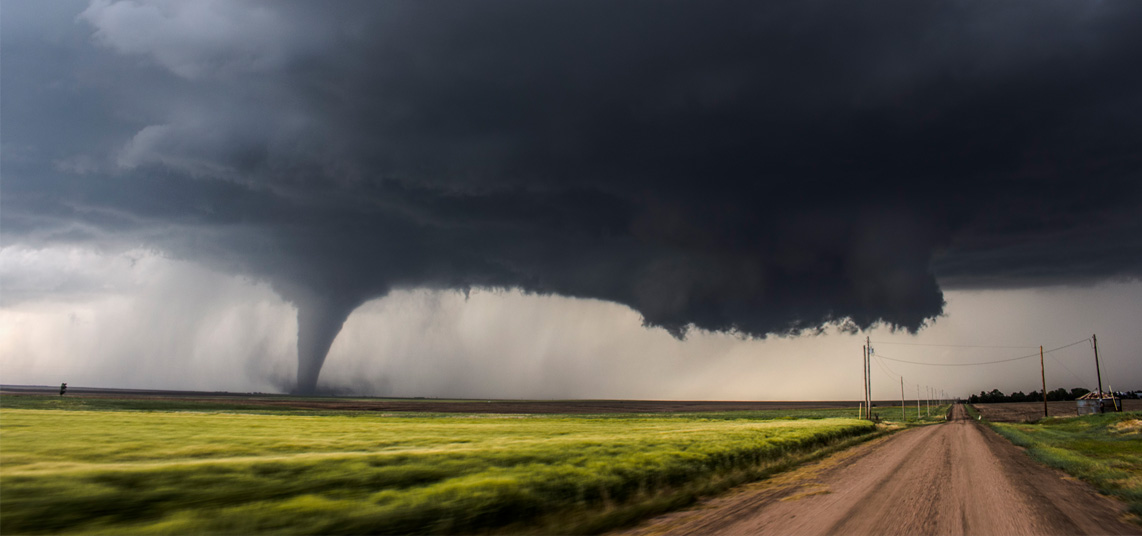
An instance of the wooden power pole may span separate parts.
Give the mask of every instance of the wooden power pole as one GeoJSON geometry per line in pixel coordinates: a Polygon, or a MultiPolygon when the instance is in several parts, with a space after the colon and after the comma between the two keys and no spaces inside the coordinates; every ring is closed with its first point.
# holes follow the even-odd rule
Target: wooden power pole
{"type": "Polygon", "coordinates": [[[903,379],[901,375],[900,382],[901,391],[902,413],[902,421],[906,423],[905,401],[904,392],[903,379]]]}
{"type": "Polygon", "coordinates": [[[1103,412],[1102,411],[1102,404],[1101,400],[1103,396],[1101,388],[1101,377],[1099,365],[1097,343],[1097,339],[1096,334],[1092,334],[1092,339],[1094,351],[1095,360],[1096,364],[1096,372],[1098,383],[1097,389],[1099,401],[1099,413],[1103,412]]]}
{"type": "Polygon", "coordinates": [[[1047,394],[1045,380],[1045,372],[1043,351],[1043,347],[1040,345],[1041,369],[1041,374],[1043,390],[1043,403],[1044,417],[1048,417],[1047,394]]]}
{"type": "Polygon", "coordinates": [[[873,350],[871,346],[870,338],[866,336],[865,354],[866,376],[867,385],[866,389],[867,397],[866,402],[867,402],[866,406],[869,410],[869,419],[874,418],[871,409],[871,355],[873,350]]]}
{"type": "Polygon", "coordinates": [[[862,345],[862,368],[863,380],[862,385],[863,389],[862,412],[862,418],[868,418],[869,416],[867,405],[868,397],[868,381],[867,374],[868,376],[867,361],[867,347],[862,345]]]}
{"type": "Polygon", "coordinates": [[[870,347],[866,344],[863,348],[865,372],[865,398],[866,418],[872,419],[873,415],[871,411],[871,368],[870,347]]]}

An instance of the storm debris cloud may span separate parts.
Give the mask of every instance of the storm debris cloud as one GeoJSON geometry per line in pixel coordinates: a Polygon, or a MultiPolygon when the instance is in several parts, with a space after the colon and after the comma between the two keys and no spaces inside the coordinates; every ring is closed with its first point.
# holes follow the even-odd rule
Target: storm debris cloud
{"type": "Polygon", "coordinates": [[[1142,268],[1142,52],[1142,7],[1130,2],[1046,1],[1033,4],[797,1],[757,2],[488,2],[448,5],[420,2],[93,2],[36,10],[32,3],[6,3],[3,38],[4,188],[0,216],[7,244],[86,243],[148,248],[266,281],[298,307],[299,390],[313,390],[326,353],[348,315],[360,304],[398,288],[504,288],[620,302],[679,337],[694,328],[753,336],[807,332],[832,323],[855,329],[882,323],[914,331],[943,312],[943,288],[1001,288],[1140,277],[1142,268]]]}

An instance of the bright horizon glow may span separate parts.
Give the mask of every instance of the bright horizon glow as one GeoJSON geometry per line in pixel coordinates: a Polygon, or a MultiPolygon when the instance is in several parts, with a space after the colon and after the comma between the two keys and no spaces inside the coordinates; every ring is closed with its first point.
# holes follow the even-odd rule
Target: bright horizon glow
{"type": "MultiPolygon", "coordinates": [[[[1052,348],[1098,333],[1104,384],[1120,389],[1142,389],[1142,367],[1138,367],[1142,336],[1134,325],[1142,315],[1142,282],[1119,282],[1086,287],[946,292],[946,314],[916,335],[879,328],[853,336],[830,328],[825,335],[745,340],[733,335],[697,331],[681,342],[660,329],[643,327],[637,311],[605,301],[476,289],[467,297],[457,291],[402,290],[368,302],[353,312],[333,345],[319,382],[328,391],[372,396],[548,399],[855,400],[860,398],[860,349],[867,335],[874,341],[877,355],[922,362],[978,362],[1030,354],[1027,349],[937,347],[895,343],[1005,345],[1052,348]]],[[[53,385],[66,381],[72,386],[246,392],[287,392],[296,372],[296,311],[266,284],[138,250],[107,254],[84,248],[27,249],[9,246],[0,250],[0,274],[5,282],[0,317],[0,376],[5,384],[53,385]]],[[[889,361],[873,362],[873,398],[891,400],[899,398],[899,374],[904,374],[906,399],[929,386],[960,396],[997,388],[1005,392],[1040,390],[1038,359],[975,367],[927,367],[889,361]]],[[[1089,345],[1079,345],[1047,355],[1048,388],[1094,387],[1093,357],[1089,345]]]]}

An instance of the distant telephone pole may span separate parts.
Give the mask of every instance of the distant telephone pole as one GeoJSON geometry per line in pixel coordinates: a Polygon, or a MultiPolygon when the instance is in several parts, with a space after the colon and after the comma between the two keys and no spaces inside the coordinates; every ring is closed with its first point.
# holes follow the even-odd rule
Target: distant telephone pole
{"type": "Polygon", "coordinates": [[[862,346],[862,368],[863,380],[862,384],[864,396],[862,402],[863,409],[862,412],[862,418],[869,418],[868,408],[867,404],[868,400],[868,379],[867,356],[867,346],[862,346]]]}
{"type": "Polygon", "coordinates": [[[919,387],[918,383],[916,387],[917,397],[916,401],[917,403],[917,418],[918,422],[920,420],[921,408],[920,400],[919,395],[920,395],[919,391],[919,387]]]}
{"type": "Polygon", "coordinates": [[[901,391],[902,413],[902,422],[906,422],[905,402],[904,391],[903,381],[903,377],[901,375],[900,382],[901,391]]]}
{"type": "Polygon", "coordinates": [[[866,378],[867,385],[866,390],[867,395],[866,406],[869,410],[869,419],[873,418],[871,411],[872,402],[871,404],[871,355],[873,351],[871,345],[870,338],[866,335],[866,350],[865,354],[866,378]]]}
{"type": "Polygon", "coordinates": [[[1040,345],[1041,372],[1043,391],[1043,403],[1044,417],[1048,417],[1047,394],[1045,380],[1045,371],[1044,362],[1043,347],[1040,345]]]}
{"type": "Polygon", "coordinates": [[[1101,388],[1101,376],[1100,372],[1098,355],[1097,340],[1096,334],[1092,334],[1092,341],[1094,350],[1094,354],[1096,365],[1096,372],[1098,383],[1097,391],[1099,400],[1099,412],[1101,413],[1102,404],[1100,400],[1104,397],[1101,388]]]}

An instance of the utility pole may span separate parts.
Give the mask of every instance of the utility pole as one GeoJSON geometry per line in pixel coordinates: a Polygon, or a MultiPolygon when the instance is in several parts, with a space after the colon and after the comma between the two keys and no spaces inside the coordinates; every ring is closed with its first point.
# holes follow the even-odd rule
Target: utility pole
{"type": "Polygon", "coordinates": [[[866,370],[867,368],[866,376],[868,384],[867,389],[867,408],[869,408],[869,417],[873,419],[873,415],[871,412],[872,403],[871,402],[872,395],[871,390],[871,357],[873,350],[871,346],[870,337],[866,336],[866,370]]]}
{"type": "Polygon", "coordinates": [[[1096,334],[1092,334],[1092,338],[1096,367],[1096,372],[1098,383],[1097,389],[1099,401],[1099,413],[1102,413],[1102,401],[1103,396],[1101,388],[1101,377],[1099,365],[1097,343],[1097,339],[1096,334]]]}
{"type": "Polygon", "coordinates": [[[1044,347],[1040,346],[1041,368],[1041,372],[1043,391],[1043,403],[1044,417],[1048,416],[1047,396],[1045,380],[1045,372],[1044,361],[1043,348],[1044,347]]]}
{"type": "Polygon", "coordinates": [[[904,393],[903,378],[901,375],[900,382],[901,391],[902,413],[902,422],[906,422],[905,402],[904,393]]]}
{"type": "Polygon", "coordinates": [[[917,403],[917,418],[918,422],[920,420],[921,408],[920,400],[919,395],[920,395],[919,391],[919,387],[918,383],[916,387],[917,397],[916,401],[917,403]]]}
{"type": "Polygon", "coordinates": [[[930,406],[931,388],[928,386],[926,386],[926,404],[927,416],[930,417],[930,406]]]}
{"type": "Polygon", "coordinates": [[[866,395],[865,406],[867,410],[867,417],[872,420],[873,416],[871,409],[872,405],[871,400],[871,348],[866,344],[864,348],[866,388],[866,395]]]}
{"type": "Polygon", "coordinates": [[[871,348],[866,346],[866,354],[865,358],[866,372],[866,379],[867,383],[866,390],[866,407],[869,411],[869,419],[874,418],[871,409],[872,405],[871,400],[872,396],[871,389],[871,348]]]}
{"type": "Polygon", "coordinates": [[[862,413],[862,418],[869,418],[867,403],[868,399],[868,384],[867,353],[867,347],[862,345],[862,366],[863,380],[862,384],[864,397],[862,403],[863,408],[862,413]]]}

